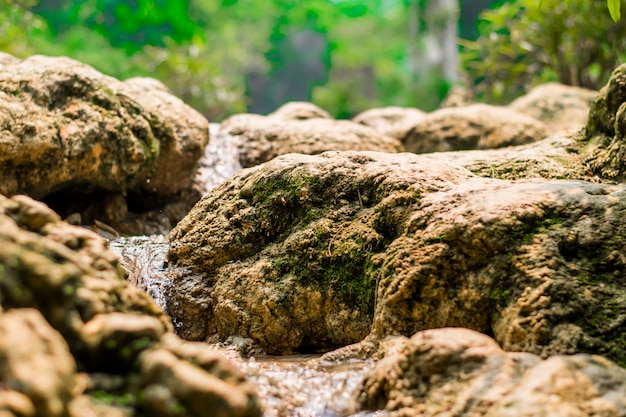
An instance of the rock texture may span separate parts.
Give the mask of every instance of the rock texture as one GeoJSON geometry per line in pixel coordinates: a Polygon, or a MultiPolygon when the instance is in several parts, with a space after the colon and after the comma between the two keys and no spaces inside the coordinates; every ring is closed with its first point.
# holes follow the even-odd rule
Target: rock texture
{"type": "MultiPolygon", "coordinates": [[[[208,122],[199,114],[160,88],[148,89],[132,82],[124,83],[100,73],[86,65],[67,58],[33,56],[21,61],[11,61],[0,68],[0,161],[0,193],[5,195],[26,194],[49,202],[64,215],[71,213],[70,205],[78,206],[77,212],[87,212],[86,206],[120,197],[135,212],[147,211],[165,205],[165,200],[189,188],[196,164],[208,140],[208,122]]],[[[98,220],[106,223],[116,219],[106,218],[106,210],[100,210],[98,220]]]]}
{"type": "Polygon", "coordinates": [[[532,354],[503,352],[490,337],[465,329],[447,328],[428,330],[417,333],[409,339],[403,338],[388,342],[382,354],[384,358],[367,375],[357,396],[358,409],[367,410],[386,409],[392,417],[407,416],[424,417],[445,415],[458,417],[483,416],[548,416],[552,417],[623,416],[626,409],[626,370],[599,356],[580,354],[572,356],[554,356],[544,361],[532,354]]]}
{"type": "Polygon", "coordinates": [[[279,157],[261,166],[241,171],[198,203],[190,213],[172,232],[168,256],[170,263],[189,268],[193,274],[183,274],[174,281],[168,311],[184,337],[201,340],[212,334],[224,338],[234,334],[252,338],[269,352],[275,353],[312,349],[325,349],[358,341],[367,335],[372,320],[374,291],[382,254],[389,242],[402,232],[401,224],[421,195],[429,190],[444,190],[473,176],[468,171],[406,153],[397,155],[382,153],[328,152],[318,156],[290,154],[279,157]]]}
{"type": "Polygon", "coordinates": [[[584,136],[587,142],[585,148],[582,153],[588,166],[600,177],[616,181],[624,182],[626,170],[626,150],[624,144],[626,132],[626,81],[626,65],[622,65],[613,72],[608,83],[602,88],[591,107],[588,120],[584,132],[584,136]]]}
{"type": "Polygon", "coordinates": [[[440,109],[430,113],[417,123],[405,138],[403,142],[407,151],[417,153],[439,152],[474,149],[486,149],[525,144],[543,139],[549,135],[547,127],[535,119],[502,107],[493,106],[482,104],[474,104],[463,107],[456,107],[440,109]]]}
{"type": "Polygon", "coordinates": [[[393,106],[367,110],[354,117],[353,121],[373,128],[382,134],[388,136],[393,137],[403,142],[411,129],[425,117],[426,113],[416,108],[408,108],[393,106]]]}
{"type": "Polygon", "coordinates": [[[170,235],[169,261],[192,270],[175,281],[169,313],[180,323],[183,336],[199,340],[216,333],[221,339],[232,335],[248,336],[272,353],[328,348],[361,340],[371,328],[371,337],[380,340],[389,334],[409,334],[432,327],[461,326],[493,334],[505,350],[520,350],[546,356],[561,353],[598,352],[625,364],[626,354],[621,336],[624,329],[623,284],[626,195],[623,186],[600,185],[578,181],[509,181],[474,177],[469,171],[433,156],[348,152],[329,152],[318,156],[286,155],[260,167],[241,172],[203,199],[170,235]]]}
{"type": "Polygon", "coordinates": [[[146,294],[126,282],[117,257],[108,250],[106,242],[90,231],[62,222],[58,215],[41,203],[19,194],[11,198],[0,197],[0,376],[9,386],[0,385],[0,414],[11,416],[42,416],[133,415],[178,416],[204,416],[209,409],[213,415],[257,416],[261,414],[252,386],[245,382],[240,373],[219,356],[203,353],[205,346],[184,346],[182,341],[172,334],[170,321],[146,294]],[[82,385],[77,382],[76,368],[85,374],[82,385]]]}
{"type": "Polygon", "coordinates": [[[311,110],[304,116],[294,116],[294,110],[289,104],[286,109],[279,109],[273,114],[266,116],[249,114],[235,115],[222,122],[220,129],[220,134],[227,135],[236,143],[239,150],[239,161],[244,168],[254,166],[268,161],[277,156],[289,153],[318,154],[325,151],[336,150],[369,150],[385,152],[403,152],[403,146],[397,139],[382,135],[373,129],[353,122],[319,117],[318,113],[307,107],[303,110],[311,110]]]}
{"type": "Polygon", "coordinates": [[[515,111],[532,117],[545,123],[553,131],[576,131],[581,129],[586,123],[590,107],[598,93],[597,91],[554,83],[547,83],[534,88],[525,95],[513,101],[507,107],[515,111]]]}
{"type": "Polygon", "coordinates": [[[319,119],[333,119],[329,113],[315,105],[311,103],[294,101],[286,103],[270,114],[268,116],[278,119],[289,120],[293,121],[296,120],[319,119]]]}

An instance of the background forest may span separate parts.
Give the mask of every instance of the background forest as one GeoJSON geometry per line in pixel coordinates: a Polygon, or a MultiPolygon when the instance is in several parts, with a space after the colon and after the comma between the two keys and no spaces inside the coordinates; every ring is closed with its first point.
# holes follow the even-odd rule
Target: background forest
{"type": "Polygon", "coordinates": [[[0,0],[0,50],[22,57],[34,54],[65,55],[89,64],[107,74],[122,79],[137,76],[151,76],[164,82],[175,94],[216,122],[234,113],[249,112],[267,113],[289,100],[310,100],[338,117],[350,117],[363,110],[387,105],[410,106],[431,110],[437,106],[452,85],[460,83],[472,89],[478,101],[506,103],[540,82],[552,81],[598,89],[626,55],[626,21],[612,22],[604,0],[311,0],[85,0],[0,0]]]}

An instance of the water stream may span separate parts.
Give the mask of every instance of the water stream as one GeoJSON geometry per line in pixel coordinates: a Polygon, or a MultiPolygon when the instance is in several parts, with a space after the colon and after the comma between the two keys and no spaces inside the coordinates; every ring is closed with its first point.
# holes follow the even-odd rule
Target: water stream
{"type": "MultiPolygon", "coordinates": [[[[354,417],[381,417],[386,415],[384,411],[350,414],[352,399],[366,372],[372,365],[372,361],[355,361],[340,365],[324,363],[317,355],[305,355],[282,357],[259,356],[243,359],[239,356],[237,346],[211,345],[207,344],[207,348],[220,350],[244,371],[248,378],[256,384],[260,398],[264,405],[265,417],[335,417],[352,415],[354,417]]],[[[110,241],[110,247],[121,259],[123,266],[129,273],[129,281],[146,291],[162,307],[166,307],[167,299],[165,295],[170,284],[164,262],[169,244],[165,235],[123,237],[110,241]]],[[[231,137],[219,132],[219,125],[211,123],[211,140],[200,163],[196,178],[206,194],[240,169],[236,147],[231,137]]]]}

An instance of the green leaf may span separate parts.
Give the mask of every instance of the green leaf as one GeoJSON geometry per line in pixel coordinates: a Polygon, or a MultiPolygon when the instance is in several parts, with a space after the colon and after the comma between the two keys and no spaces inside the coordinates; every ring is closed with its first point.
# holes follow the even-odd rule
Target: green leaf
{"type": "Polygon", "coordinates": [[[620,8],[620,0],[607,0],[607,5],[609,9],[610,15],[614,22],[618,22],[619,21],[621,17],[620,8]]]}

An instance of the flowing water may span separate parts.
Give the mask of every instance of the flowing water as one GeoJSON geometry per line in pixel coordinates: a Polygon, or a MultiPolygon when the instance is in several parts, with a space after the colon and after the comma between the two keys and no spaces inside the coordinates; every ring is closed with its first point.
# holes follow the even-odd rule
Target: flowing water
{"type": "MultiPolygon", "coordinates": [[[[257,386],[260,398],[264,405],[265,417],[334,417],[351,415],[355,417],[382,417],[386,413],[382,411],[351,414],[352,399],[366,372],[372,365],[372,361],[354,361],[339,365],[326,363],[317,356],[305,355],[282,357],[254,357],[243,359],[236,353],[238,350],[235,339],[231,345],[207,346],[209,348],[222,350],[257,386]]],[[[161,307],[165,307],[168,301],[165,295],[170,282],[165,265],[168,242],[166,237],[161,235],[124,237],[111,241],[110,248],[120,256],[123,266],[129,273],[128,280],[148,292],[161,307]]],[[[233,138],[219,132],[219,125],[211,124],[211,140],[200,163],[196,180],[206,193],[216,187],[241,168],[236,147],[233,138]]]]}

